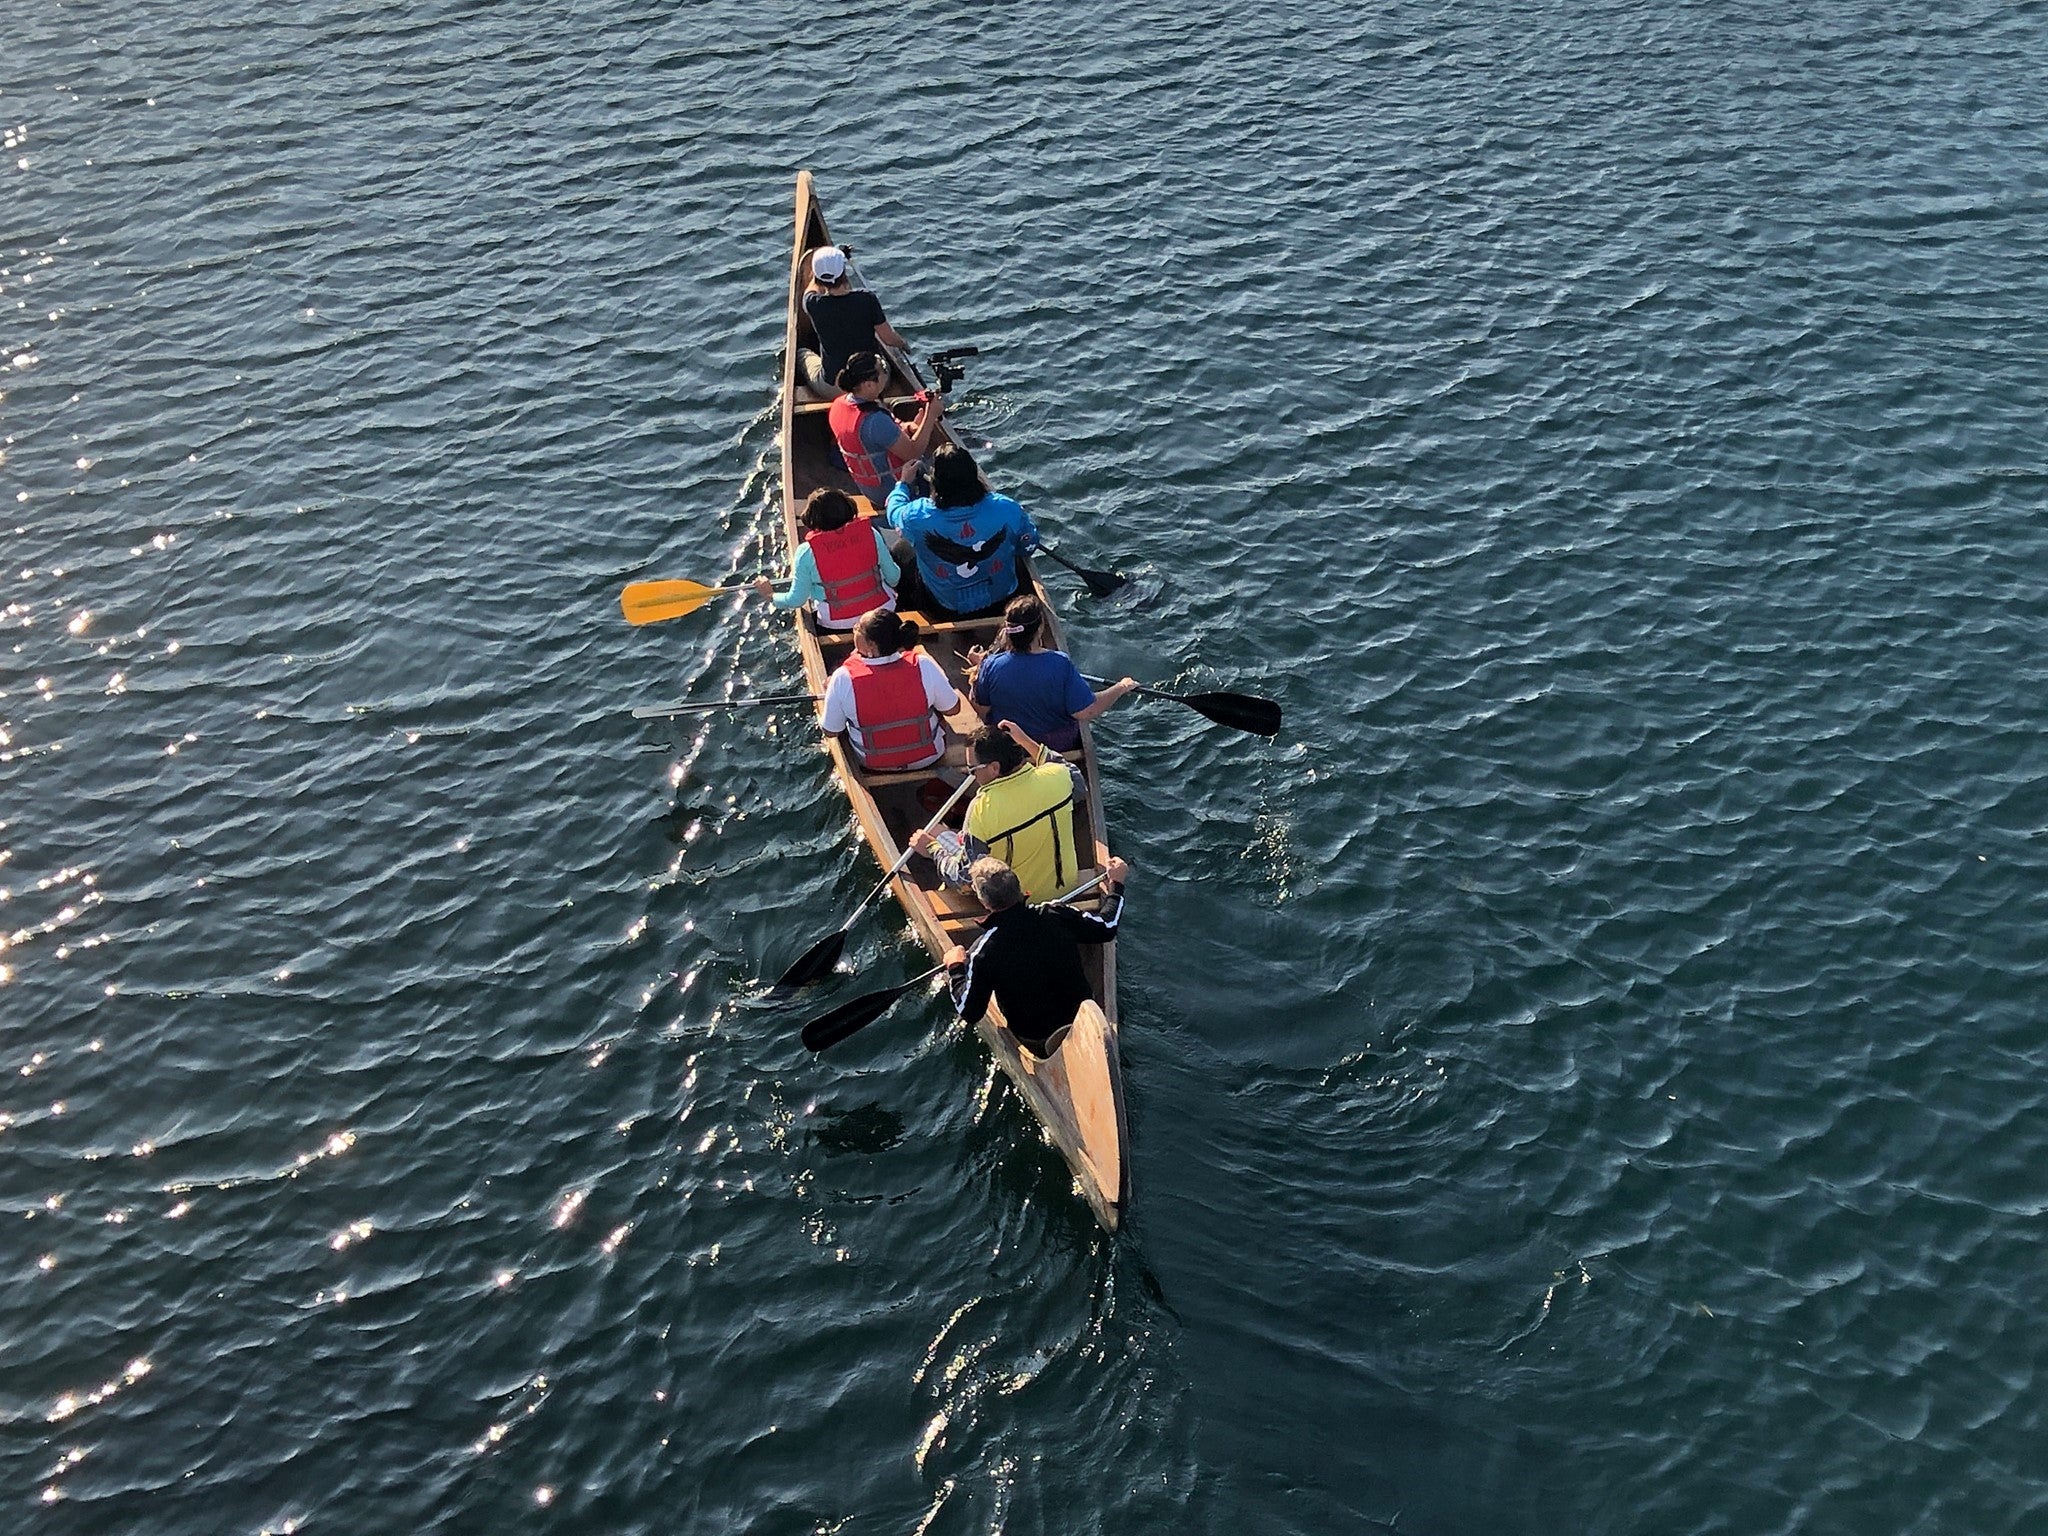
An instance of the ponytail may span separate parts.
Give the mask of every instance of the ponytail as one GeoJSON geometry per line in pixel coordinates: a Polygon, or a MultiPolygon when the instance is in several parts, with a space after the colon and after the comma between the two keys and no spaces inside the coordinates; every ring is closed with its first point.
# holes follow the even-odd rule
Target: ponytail
{"type": "Polygon", "coordinates": [[[916,621],[905,619],[892,610],[876,609],[862,615],[855,627],[855,639],[868,641],[878,655],[889,655],[915,646],[921,634],[916,621]]]}
{"type": "Polygon", "coordinates": [[[836,387],[850,394],[859,387],[880,378],[886,377],[888,367],[880,355],[872,351],[855,352],[838,371],[834,379],[836,387]]]}
{"type": "Polygon", "coordinates": [[[1004,609],[1002,626],[990,648],[990,654],[1001,652],[1020,654],[1029,652],[1037,642],[1043,630],[1046,617],[1045,609],[1035,596],[1027,594],[1014,597],[1004,609]]]}

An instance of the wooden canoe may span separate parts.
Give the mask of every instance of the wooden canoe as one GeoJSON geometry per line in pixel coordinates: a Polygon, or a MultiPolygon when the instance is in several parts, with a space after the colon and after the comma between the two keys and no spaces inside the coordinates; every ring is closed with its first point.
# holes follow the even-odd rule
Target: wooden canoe
{"type": "MultiPolygon", "coordinates": [[[[1108,1230],[1118,1229],[1129,1200],[1128,1130],[1117,1041],[1114,945],[1082,947],[1097,1006],[1084,1008],[1060,1048],[1044,1062],[1026,1060],[994,1007],[976,1028],[1072,1172],[1076,1188],[1108,1230]]],[[[831,485],[857,495],[827,425],[827,401],[800,383],[797,350],[816,343],[800,303],[812,250],[832,243],[808,171],[798,173],[782,370],[780,437],[785,536],[792,556],[799,545],[798,513],[812,489],[831,485]]],[[[929,818],[918,797],[931,772],[868,773],[840,738],[824,742],[832,772],[850,801],[860,832],[884,870],[894,865],[909,834],[929,818]]],[[[970,893],[944,891],[921,859],[890,884],[918,935],[935,958],[954,943],[973,944],[982,911],[970,893]]],[[[988,644],[1000,620],[933,623],[928,616],[905,610],[921,624],[924,648],[963,690],[968,647],[988,644]]],[[[1085,804],[1078,798],[1075,846],[1087,867],[1095,868],[1108,858],[1092,738],[1084,724],[1079,752],[1069,755],[1087,778],[1085,804]]],[[[806,680],[813,697],[822,700],[830,674],[851,650],[850,637],[816,627],[808,610],[800,610],[795,628],[806,680]]],[[[919,387],[911,360],[893,353],[885,401],[908,395],[919,387]]],[[[1050,596],[1026,564],[1027,578],[1053,618],[1052,644],[1061,645],[1050,596]]]]}

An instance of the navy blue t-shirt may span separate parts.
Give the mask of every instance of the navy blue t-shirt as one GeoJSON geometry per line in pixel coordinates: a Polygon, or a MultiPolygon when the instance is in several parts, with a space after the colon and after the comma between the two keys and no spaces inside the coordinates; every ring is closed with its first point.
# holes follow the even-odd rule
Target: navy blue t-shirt
{"type": "Polygon", "coordinates": [[[1027,653],[995,652],[981,662],[973,691],[974,702],[987,710],[990,723],[1011,720],[1037,741],[1062,753],[1079,746],[1079,728],[1072,717],[1093,703],[1097,697],[1064,652],[1044,651],[1027,653]]]}
{"type": "Polygon", "coordinates": [[[866,290],[852,290],[843,294],[808,292],[803,296],[803,307],[815,331],[823,363],[822,376],[829,383],[854,353],[877,350],[875,327],[885,323],[885,315],[876,294],[866,290]]]}

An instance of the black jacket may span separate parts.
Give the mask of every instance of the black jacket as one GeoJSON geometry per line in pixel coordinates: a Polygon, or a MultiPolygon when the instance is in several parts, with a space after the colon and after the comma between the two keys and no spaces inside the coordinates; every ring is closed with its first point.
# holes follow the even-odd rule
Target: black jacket
{"type": "Polygon", "coordinates": [[[965,963],[949,968],[949,982],[956,1011],[965,1021],[979,1020],[994,997],[1013,1035],[1036,1052],[1056,1032],[1071,1023],[1080,1005],[1091,996],[1078,945],[1108,943],[1116,938],[1122,907],[1120,891],[1108,898],[1099,914],[1065,906],[1020,904],[990,914],[965,963]]]}

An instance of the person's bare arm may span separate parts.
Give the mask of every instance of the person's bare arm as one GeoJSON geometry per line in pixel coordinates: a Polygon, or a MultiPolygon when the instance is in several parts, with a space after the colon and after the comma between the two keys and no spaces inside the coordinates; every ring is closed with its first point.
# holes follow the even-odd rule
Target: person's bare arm
{"type": "Polygon", "coordinates": [[[999,728],[1011,737],[1016,744],[1023,749],[1030,761],[1037,763],[1046,761],[1047,749],[1031,738],[1023,728],[1012,721],[1004,720],[999,723],[999,728]]]}
{"type": "Polygon", "coordinates": [[[1098,692],[1092,704],[1075,713],[1074,718],[1078,723],[1092,720],[1105,712],[1139,686],[1133,678],[1125,677],[1098,692]]]}
{"type": "Polygon", "coordinates": [[[895,451],[900,456],[906,454],[913,459],[921,459],[929,450],[940,429],[943,412],[941,396],[933,394],[928,396],[920,414],[903,436],[895,451]]]}
{"type": "Polygon", "coordinates": [[[942,717],[953,731],[963,738],[972,736],[983,724],[982,718],[965,689],[958,692],[959,703],[955,710],[942,717]]]}

